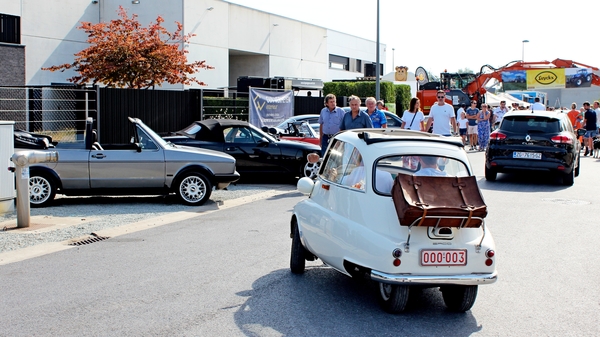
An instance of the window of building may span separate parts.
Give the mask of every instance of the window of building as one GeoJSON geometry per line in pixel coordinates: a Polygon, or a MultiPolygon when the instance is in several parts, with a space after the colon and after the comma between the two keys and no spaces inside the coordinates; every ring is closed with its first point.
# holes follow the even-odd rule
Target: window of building
{"type": "Polygon", "coordinates": [[[330,54],[329,57],[329,68],[334,69],[344,70],[348,71],[349,69],[349,58],[330,54]]]}
{"type": "Polygon", "coordinates": [[[4,43],[17,44],[21,44],[20,21],[20,17],[6,14],[0,14],[0,42],[4,43]]]}

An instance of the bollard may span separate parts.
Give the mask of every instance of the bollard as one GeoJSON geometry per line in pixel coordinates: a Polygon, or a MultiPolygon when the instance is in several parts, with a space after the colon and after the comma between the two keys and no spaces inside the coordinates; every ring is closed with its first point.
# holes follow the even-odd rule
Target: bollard
{"type": "Polygon", "coordinates": [[[29,179],[29,165],[37,163],[52,162],[58,162],[58,152],[54,151],[22,151],[14,154],[10,159],[16,166],[14,171],[16,176],[17,206],[17,227],[21,228],[30,227],[30,202],[29,179]]]}

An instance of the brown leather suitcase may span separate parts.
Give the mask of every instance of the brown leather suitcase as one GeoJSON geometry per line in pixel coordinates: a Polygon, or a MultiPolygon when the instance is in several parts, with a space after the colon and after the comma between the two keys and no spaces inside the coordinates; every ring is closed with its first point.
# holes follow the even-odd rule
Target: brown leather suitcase
{"type": "Polygon", "coordinates": [[[460,227],[480,227],[487,214],[487,208],[477,184],[475,176],[463,177],[416,176],[403,174],[397,174],[392,190],[392,197],[401,226],[460,227]]]}

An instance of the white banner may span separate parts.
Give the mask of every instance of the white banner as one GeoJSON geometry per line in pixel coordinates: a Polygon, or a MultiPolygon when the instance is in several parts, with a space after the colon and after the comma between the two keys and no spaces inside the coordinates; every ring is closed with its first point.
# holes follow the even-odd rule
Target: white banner
{"type": "Polygon", "coordinates": [[[251,88],[250,87],[249,106],[249,123],[260,128],[264,126],[271,127],[276,126],[294,115],[294,100],[293,91],[269,91],[251,88]]]}

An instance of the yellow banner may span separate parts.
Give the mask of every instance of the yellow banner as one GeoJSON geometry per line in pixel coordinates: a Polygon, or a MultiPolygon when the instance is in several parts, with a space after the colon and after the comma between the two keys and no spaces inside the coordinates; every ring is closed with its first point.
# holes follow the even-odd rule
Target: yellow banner
{"type": "Polygon", "coordinates": [[[565,69],[561,68],[559,69],[550,69],[528,70],[526,72],[527,85],[527,89],[533,89],[556,88],[565,88],[565,69]]]}

